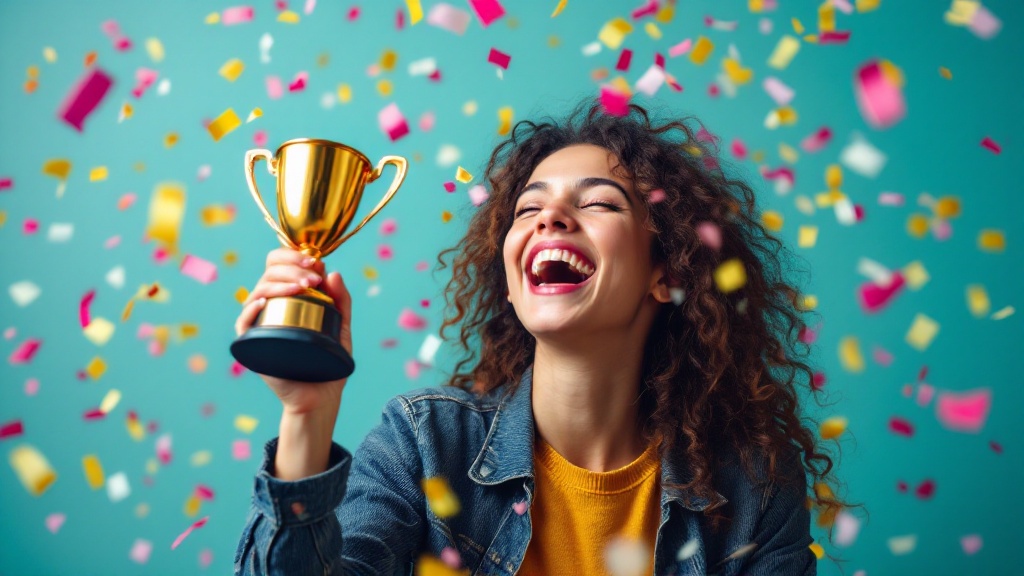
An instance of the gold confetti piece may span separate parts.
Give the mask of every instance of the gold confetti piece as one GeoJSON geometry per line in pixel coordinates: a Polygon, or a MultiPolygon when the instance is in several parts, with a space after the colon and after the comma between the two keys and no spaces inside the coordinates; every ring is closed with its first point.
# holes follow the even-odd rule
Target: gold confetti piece
{"type": "Polygon", "coordinates": [[[101,402],[99,409],[102,413],[107,414],[111,412],[117,406],[120,401],[122,396],[120,391],[116,389],[110,389],[101,402]]]}
{"type": "Polygon", "coordinates": [[[939,199],[934,205],[933,210],[936,216],[940,218],[947,219],[958,217],[961,213],[961,204],[959,198],[952,196],[946,196],[939,199]]]}
{"type": "Polygon", "coordinates": [[[409,12],[410,25],[415,25],[423,18],[423,11],[421,3],[421,0],[406,0],[406,4],[409,12]]]}
{"type": "Polygon", "coordinates": [[[398,55],[394,50],[386,49],[383,53],[379,62],[380,68],[385,71],[390,71],[394,69],[398,59],[398,55]]]}
{"type": "Polygon", "coordinates": [[[940,67],[939,70],[940,75],[945,79],[950,80],[953,78],[952,73],[948,68],[944,67],[940,67]]]}
{"type": "Polygon", "coordinates": [[[327,53],[322,53],[317,56],[316,62],[318,67],[322,68],[327,66],[330,61],[330,55],[327,53]]]}
{"type": "Polygon", "coordinates": [[[559,2],[555,9],[551,15],[551,18],[557,17],[565,8],[568,0],[559,0],[559,2]]]}
{"type": "Polygon", "coordinates": [[[880,6],[880,0],[856,0],[856,8],[858,12],[865,12],[872,11],[876,9],[880,6]]]}
{"type": "Polygon", "coordinates": [[[839,348],[839,355],[843,368],[849,372],[856,373],[862,372],[865,367],[865,361],[861,351],[858,339],[852,336],[847,336],[840,341],[839,348]]]}
{"type": "Polygon", "coordinates": [[[824,557],[824,549],[818,542],[814,542],[809,545],[809,549],[814,553],[815,557],[819,560],[824,557]]]}
{"type": "Polygon", "coordinates": [[[224,225],[232,223],[235,215],[234,211],[225,206],[215,205],[211,205],[203,208],[200,213],[200,218],[203,225],[208,226],[224,225]]]}
{"type": "Polygon", "coordinates": [[[235,291],[234,297],[239,304],[243,304],[247,299],[249,295],[249,290],[245,287],[240,287],[235,291]]]}
{"type": "Polygon", "coordinates": [[[647,22],[644,28],[646,33],[654,40],[660,40],[662,37],[662,32],[655,23],[651,22],[647,22]]]}
{"type": "Polygon", "coordinates": [[[976,0],[953,0],[952,4],[948,11],[944,14],[944,18],[947,23],[952,25],[963,26],[969,25],[981,4],[976,0]]]}
{"type": "Polygon", "coordinates": [[[220,75],[230,82],[234,82],[242,73],[244,71],[245,65],[240,59],[232,58],[223,64],[219,71],[220,75]]]}
{"type": "Polygon", "coordinates": [[[147,460],[146,469],[147,473],[152,475],[157,473],[160,468],[157,458],[151,458],[147,460]]]}
{"type": "Polygon", "coordinates": [[[376,87],[380,95],[385,97],[389,96],[392,92],[393,86],[390,80],[386,79],[381,79],[376,83],[376,87]]]}
{"type": "Polygon", "coordinates": [[[167,134],[164,138],[164,143],[165,147],[169,149],[176,145],[179,139],[179,134],[172,132],[167,134]]]}
{"type": "Polygon", "coordinates": [[[122,323],[126,321],[130,318],[134,305],[134,298],[128,301],[125,307],[122,312],[121,319],[122,323]]]}
{"type": "Polygon", "coordinates": [[[468,116],[472,116],[477,112],[478,108],[477,102],[472,100],[465,103],[462,108],[464,115],[468,116]]]}
{"type": "Polygon", "coordinates": [[[561,45],[561,40],[556,36],[552,35],[548,37],[547,45],[551,48],[555,48],[561,45]]]}
{"type": "Polygon", "coordinates": [[[774,232],[777,232],[781,230],[783,226],[783,217],[779,212],[770,210],[763,213],[761,219],[764,226],[768,229],[774,232]]]}
{"type": "Polygon", "coordinates": [[[85,371],[93,380],[97,380],[105,373],[107,366],[104,360],[97,356],[92,359],[86,367],[85,371]]]}
{"type": "Polygon", "coordinates": [[[44,59],[49,63],[54,63],[57,61],[58,57],[56,50],[53,48],[48,46],[43,48],[43,53],[44,59]]]}
{"type": "Polygon", "coordinates": [[[122,122],[127,119],[131,118],[133,114],[133,108],[130,103],[124,102],[120,110],[119,109],[118,123],[122,122]]]}
{"type": "Polygon", "coordinates": [[[787,67],[798,52],[800,47],[800,43],[798,39],[792,36],[784,35],[777,44],[768,60],[768,65],[774,68],[781,70],[787,67]]]}
{"type": "Polygon", "coordinates": [[[263,112],[261,108],[255,107],[250,113],[246,121],[248,123],[262,116],[263,112]]]}
{"type": "Polygon", "coordinates": [[[28,445],[23,445],[14,449],[9,456],[10,464],[17,474],[24,487],[34,496],[38,496],[45,492],[58,477],[45,457],[33,447],[28,445]]]}
{"type": "Polygon", "coordinates": [[[456,570],[450,567],[443,561],[428,554],[420,555],[415,567],[415,576],[469,576],[471,570],[467,569],[456,570]]]}
{"type": "Polygon", "coordinates": [[[188,497],[186,501],[183,512],[188,517],[194,517],[199,513],[201,502],[197,495],[193,494],[188,497]]]}
{"type": "Polygon", "coordinates": [[[440,518],[445,518],[454,516],[460,512],[460,504],[456,495],[451,490],[446,480],[442,477],[434,477],[422,480],[422,489],[428,501],[428,504],[433,512],[440,518]]]}
{"type": "Polygon", "coordinates": [[[822,439],[827,440],[837,438],[845,432],[848,423],[847,418],[839,416],[826,419],[820,426],[820,435],[822,439]]]}
{"type": "Polygon", "coordinates": [[[978,236],[978,245],[979,249],[989,252],[1001,252],[1005,250],[1006,244],[1004,233],[1000,230],[990,229],[983,229],[978,236]]]}
{"type": "Polygon", "coordinates": [[[695,44],[689,54],[689,58],[695,65],[703,65],[711,54],[714,48],[713,42],[704,36],[699,36],[695,44]]]}
{"type": "Polygon", "coordinates": [[[808,34],[803,37],[803,40],[808,43],[815,44],[818,42],[818,36],[815,34],[808,34]]]}
{"type": "Polygon", "coordinates": [[[212,453],[207,450],[198,451],[191,455],[190,462],[193,467],[199,467],[207,465],[212,459],[212,453]]]}
{"type": "Polygon", "coordinates": [[[89,325],[83,329],[83,334],[94,344],[98,346],[104,346],[111,338],[115,331],[115,325],[104,318],[96,317],[91,319],[89,325]]]}
{"type": "Polygon", "coordinates": [[[108,170],[106,166],[99,166],[90,170],[89,179],[91,182],[102,181],[107,179],[108,175],[108,170]]]}
{"type": "Polygon", "coordinates": [[[186,194],[184,186],[178,183],[170,182],[158,183],[151,198],[149,209],[147,232],[150,239],[161,243],[173,253],[176,249],[180,227],[185,213],[186,194]]]}
{"type": "Polygon", "coordinates": [[[283,23],[294,24],[299,23],[300,18],[299,14],[293,11],[289,10],[285,10],[280,12],[276,20],[283,23]]]}
{"type": "Polygon", "coordinates": [[[342,103],[346,103],[350,102],[352,98],[352,94],[351,87],[347,84],[340,84],[337,90],[337,94],[338,98],[342,103]]]}
{"type": "Polygon", "coordinates": [[[939,324],[935,321],[922,313],[918,313],[915,317],[912,324],[905,337],[906,342],[919,351],[923,351],[928,348],[940,329],[939,324]]]}
{"type": "Polygon", "coordinates": [[[810,248],[815,246],[818,234],[818,226],[810,225],[799,226],[798,241],[798,246],[802,248],[810,248]]]}
{"type": "Polygon", "coordinates": [[[178,336],[181,340],[192,338],[198,335],[199,331],[199,327],[195,324],[185,323],[178,326],[178,336]]]}
{"type": "Polygon", "coordinates": [[[71,161],[64,159],[52,159],[46,161],[42,168],[42,173],[45,175],[51,176],[63,181],[67,179],[70,173],[72,166],[71,161]]]}
{"type": "Polygon", "coordinates": [[[126,420],[126,427],[131,438],[136,441],[142,441],[145,437],[145,429],[137,417],[133,417],[129,416],[126,420]]]}
{"type": "Polygon", "coordinates": [[[805,32],[805,28],[798,18],[793,17],[791,20],[791,24],[793,29],[796,34],[801,35],[805,32]]]}
{"type": "Polygon", "coordinates": [[[165,55],[162,43],[158,38],[148,38],[145,42],[145,48],[151,60],[157,63],[161,62],[163,60],[165,55]]]}
{"type": "Polygon", "coordinates": [[[231,132],[241,125],[241,121],[232,108],[228,108],[207,126],[208,131],[215,141],[219,141],[222,137],[231,132]]]}
{"type": "Polygon", "coordinates": [[[258,425],[259,421],[254,417],[246,415],[238,415],[235,417],[234,424],[235,428],[246,434],[252,433],[258,425]]]}
{"type": "Polygon", "coordinates": [[[105,482],[105,475],[101,463],[96,455],[89,454],[83,457],[82,462],[84,472],[87,483],[91,489],[96,490],[102,488],[105,482]]]}
{"type": "Polygon", "coordinates": [[[751,12],[755,13],[759,13],[764,11],[764,0],[748,0],[748,8],[751,12]]]}
{"type": "Polygon", "coordinates": [[[238,254],[234,251],[228,251],[223,258],[224,261],[227,266],[232,266],[236,264],[238,260],[238,254]]]}
{"type": "Polygon", "coordinates": [[[839,188],[842,186],[843,178],[842,168],[837,164],[831,164],[826,168],[825,179],[826,185],[831,191],[839,188]]]}
{"type": "Polygon", "coordinates": [[[986,290],[983,285],[974,284],[966,286],[966,294],[968,307],[972,315],[978,318],[982,318],[989,314],[991,304],[986,290]]]}
{"type": "Polygon", "coordinates": [[[825,2],[818,7],[818,26],[819,32],[823,32],[834,31],[836,24],[836,14],[835,7],[829,2],[825,2]]]}
{"type": "Polygon", "coordinates": [[[498,112],[499,123],[498,134],[505,137],[510,131],[514,116],[514,111],[512,107],[507,106],[499,109],[498,112]]]}
{"type": "Polygon", "coordinates": [[[722,62],[723,68],[729,78],[734,84],[741,85],[750,82],[753,77],[753,70],[750,68],[743,68],[738,61],[730,58],[724,58],[722,62]]]}
{"type": "Polygon", "coordinates": [[[209,25],[218,24],[220,21],[220,12],[214,12],[207,15],[204,20],[204,23],[209,25]]]}
{"type": "Polygon", "coordinates": [[[779,156],[786,162],[790,164],[795,164],[799,159],[799,152],[794,148],[784,143],[779,143],[779,156]]]}
{"type": "Polygon", "coordinates": [[[743,287],[746,282],[746,276],[745,269],[742,262],[739,258],[732,258],[718,265],[714,273],[714,278],[719,291],[726,293],[730,293],[743,287]]]}
{"type": "Polygon", "coordinates": [[[818,300],[817,296],[813,295],[804,295],[802,301],[802,305],[803,309],[808,311],[813,310],[818,306],[818,300]]]}
{"type": "Polygon", "coordinates": [[[456,180],[463,183],[467,183],[471,182],[473,178],[470,173],[460,166],[458,166],[456,176],[456,180]]]}
{"type": "Polygon", "coordinates": [[[909,289],[916,291],[925,285],[931,279],[923,264],[919,261],[913,261],[904,267],[902,271],[904,278],[909,289]]]}
{"type": "Polygon", "coordinates": [[[996,320],[1001,320],[1007,318],[1015,313],[1015,308],[1012,306],[1007,306],[992,314],[991,319],[996,320]]]}
{"type": "Polygon", "coordinates": [[[670,24],[674,16],[674,4],[664,4],[658,11],[655,15],[655,20],[663,24],[670,24]]]}
{"type": "Polygon", "coordinates": [[[450,222],[453,216],[451,212],[446,210],[442,211],[441,218],[443,223],[447,223],[450,222]]]}
{"type": "Polygon", "coordinates": [[[598,40],[610,49],[614,50],[619,48],[622,44],[626,36],[632,32],[633,28],[631,24],[620,16],[609,21],[603,26],[598,35],[598,40]]]}
{"type": "Polygon", "coordinates": [[[0,227],[4,226],[7,220],[7,215],[6,211],[0,210],[0,227]]]}
{"type": "Polygon", "coordinates": [[[927,216],[917,213],[910,215],[908,218],[906,228],[909,235],[916,238],[923,238],[927,233],[930,225],[927,216]]]}
{"type": "Polygon", "coordinates": [[[369,281],[373,281],[377,279],[379,275],[377,270],[373,267],[369,266],[365,266],[363,270],[364,277],[369,281]]]}

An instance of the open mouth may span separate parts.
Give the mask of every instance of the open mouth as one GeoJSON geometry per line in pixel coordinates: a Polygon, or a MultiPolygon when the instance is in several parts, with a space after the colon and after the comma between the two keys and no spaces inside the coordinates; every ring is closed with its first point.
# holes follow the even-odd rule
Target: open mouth
{"type": "Polygon", "coordinates": [[[588,279],[596,271],[595,267],[576,254],[567,250],[549,249],[540,251],[535,257],[532,264],[527,271],[529,281],[535,286],[563,284],[578,284],[588,279]]]}

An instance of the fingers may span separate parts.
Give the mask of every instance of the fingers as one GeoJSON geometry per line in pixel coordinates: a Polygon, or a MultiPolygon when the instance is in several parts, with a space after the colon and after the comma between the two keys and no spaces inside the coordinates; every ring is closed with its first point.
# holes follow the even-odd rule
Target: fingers
{"type": "Polygon", "coordinates": [[[322,260],[309,257],[302,253],[290,248],[280,247],[268,253],[266,264],[267,269],[277,266],[291,266],[308,269],[319,274],[324,274],[324,265],[322,260]]]}
{"type": "Polygon", "coordinates": [[[260,298],[247,304],[243,309],[236,321],[235,326],[236,336],[240,336],[251,327],[260,312],[264,307],[266,302],[266,298],[260,298]]]}
{"type": "Polygon", "coordinates": [[[342,313],[344,319],[347,320],[350,315],[352,301],[351,296],[341,276],[338,272],[331,272],[324,286],[324,291],[334,300],[336,308],[342,313]]]}

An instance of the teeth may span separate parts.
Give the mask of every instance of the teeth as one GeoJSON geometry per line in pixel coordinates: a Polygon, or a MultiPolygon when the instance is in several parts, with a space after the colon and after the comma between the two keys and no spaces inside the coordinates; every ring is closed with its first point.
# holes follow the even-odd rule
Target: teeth
{"type": "Polygon", "coordinates": [[[555,249],[546,249],[538,252],[533,261],[531,268],[532,272],[535,276],[539,276],[540,268],[540,263],[548,261],[561,261],[565,262],[587,277],[591,276],[596,269],[592,266],[585,264],[583,260],[569,250],[555,249]]]}

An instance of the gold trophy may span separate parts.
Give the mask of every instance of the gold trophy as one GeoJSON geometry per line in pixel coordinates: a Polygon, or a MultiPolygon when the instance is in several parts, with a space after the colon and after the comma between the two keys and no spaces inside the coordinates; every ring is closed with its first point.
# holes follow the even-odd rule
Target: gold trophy
{"type": "MultiPolygon", "coordinates": [[[[374,167],[364,154],[344,144],[320,139],[294,139],[281,144],[275,154],[265,149],[250,149],[245,156],[245,171],[250,192],[266,220],[284,245],[316,259],[327,256],[358,231],[390,201],[406,176],[408,160],[399,156],[385,156],[374,167]],[[357,210],[365,185],[378,179],[387,164],[395,165],[397,172],[387,192],[374,209],[351,232],[345,233],[357,210]],[[277,221],[271,216],[256,185],[254,172],[256,161],[266,159],[269,173],[277,179],[277,221]]],[[[339,336],[342,319],[331,297],[318,288],[307,288],[301,293],[291,296],[269,298],[252,326],[231,344],[231,353],[240,364],[257,373],[296,381],[315,382],[345,378],[354,371],[354,361],[340,343],[339,336]]]]}

